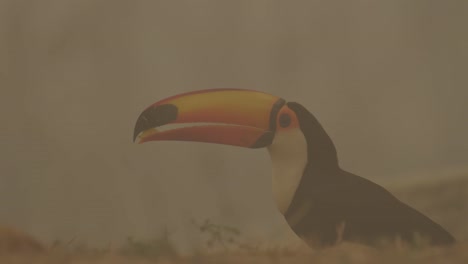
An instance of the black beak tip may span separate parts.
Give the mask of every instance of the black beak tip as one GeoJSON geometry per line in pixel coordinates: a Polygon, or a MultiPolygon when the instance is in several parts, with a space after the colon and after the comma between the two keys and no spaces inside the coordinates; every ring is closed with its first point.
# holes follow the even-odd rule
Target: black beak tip
{"type": "Polygon", "coordinates": [[[135,142],[139,134],[144,131],[151,128],[155,128],[169,123],[177,119],[178,110],[176,106],[171,104],[162,105],[148,108],[141,113],[135,125],[133,136],[133,142],[135,142]]]}
{"type": "Polygon", "coordinates": [[[136,139],[141,132],[149,128],[150,128],[150,123],[146,116],[147,116],[147,114],[146,109],[144,112],[140,114],[139,118],[138,118],[134,128],[133,138],[133,142],[137,141],[136,140],[136,139]]]}

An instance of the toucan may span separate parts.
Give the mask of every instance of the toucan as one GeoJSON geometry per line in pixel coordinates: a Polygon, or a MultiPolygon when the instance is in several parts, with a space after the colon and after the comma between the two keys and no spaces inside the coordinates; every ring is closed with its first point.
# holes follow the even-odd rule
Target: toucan
{"type": "Polygon", "coordinates": [[[170,140],[203,142],[229,145],[248,148],[266,148],[271,158],[272,166],[272,192],[275,204],[293,231],[312,247],[328,247],[344,241],[376,246],[383,241],[401,241],[413,244],[419,239],[434,245],[448,245],[455,242],[454,237],[441,226],[429,218],[401,201],[381,186],[366,179],[341,169],[338,163],[337,152],[331,139],[317,119],[303,106],[263,92],[244,89],[208,89],[179,94],[157,102],[146,108],[137,119],[133,137],[134,142],[142,143],[151,141],[170,140]]]}

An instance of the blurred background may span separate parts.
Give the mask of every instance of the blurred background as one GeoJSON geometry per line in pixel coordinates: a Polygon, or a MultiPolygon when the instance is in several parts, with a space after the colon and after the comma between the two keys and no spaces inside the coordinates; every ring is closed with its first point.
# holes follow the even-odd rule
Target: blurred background
{"type": "MultiPolygon", "coordinates": [[[[36,1],[0,0],[0,143],[0,224],[17,226],[46,242],[75,239],[94,245],[119,244],[127,238],[146,239],[158,236],[165,227],[182,252],[199,244],[200,234],[191,222],[209,219],[213,222],[238,227],[247,238],[282,242],[297,240],[275,208],[271,197],[270,162],[267,151],[198,143],[162,142],[139,145],[132,143],[133,127],[140,112],[151,103],[178,93],[207,88],[234,87],[265,91],[302,104],[315,114],[335,143],[342,168],[385,186],[423,186],[427,181],[441,187],[449,179],[468,179],[468,49],[468,1],[281,1],[277,0],[197,1],[50,0],[36,1]]],[[[397,196],[441,223],[458,238],[468,238],[465,222],[468,210],[468,185],[456,182],[442,191],[419,197],[395,187],[397,196]],[[430,209],[440,197],[458,194],[439,206],[447,209],[455,201],[452,220],[444,219],[447,214],[430,209]]]]}

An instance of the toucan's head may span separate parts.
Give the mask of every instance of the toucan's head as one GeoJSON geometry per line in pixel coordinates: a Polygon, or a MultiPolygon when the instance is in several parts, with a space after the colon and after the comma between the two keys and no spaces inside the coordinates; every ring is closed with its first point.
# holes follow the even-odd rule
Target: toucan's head
{"type": "Polygon", "coordinates": [[[272,184],[275,201],[280,211],[285,214],[290,205],[305,171],[308,165],[316,170],[317,174],[323,174],[323,168],[337,168],[337,161],[335,147],[330,139],[314,116],[298,103],[288,102],[281,98],[258,91],[238,89],[209,89],[181,94],[157,102],[145,109],[138,118],[134,131],[134,141],[141,143],[150,141],[171,140],[205,142],[223,144],[251,148],[258,148],[267,147],[272,161],[273,169],[272,184]]]}
{"type": "Polygon", "coordinates": [[[336,160],[336,151],[330,139],[314,116],[298,103],[287,102],[282,98],[258,91],[241,89],[209,89],[180,94],[159,101],[146,108],[140,115],[135,125],[133,140],[139,143],[164,140],[193,141],[223,144],[251,148],[273,147],[277,140],[280,145],[299,147],[298,144],[303,144],[302,148],[306,149],[307,161],[319,159],[323,161],[329,159],[336,160]]]}

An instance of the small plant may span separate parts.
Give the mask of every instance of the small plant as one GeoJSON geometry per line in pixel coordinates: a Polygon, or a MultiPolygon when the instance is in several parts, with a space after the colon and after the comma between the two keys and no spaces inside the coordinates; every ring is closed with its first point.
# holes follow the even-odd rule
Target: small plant
{"type": "Polygon", "coordinates": [[[198,227],[199,231],[208,236],[206,244],[209,248],[213,248],[220,245],[224,249],[228,249],[229,246],[239,246],[240,244],[239,239],[241,232],[236,228],[224,225],[220,225],[212,223],[210,219],[206,219],[203,223],[197,224],[195,220],[192,219],[192,223],[198,227]]]}
{"type": "Polygon", "coordinates": [[[147,241],[135,241],[132,237],[128,237],[126,242],[120,250],[121,254],[129,256],[134,256],[150,258],[168,257],[172,258],[177,256],[176,250],[173,244],[169,239],[169,232],[165,228],[161,237],[153,240],[147,241]]]}

